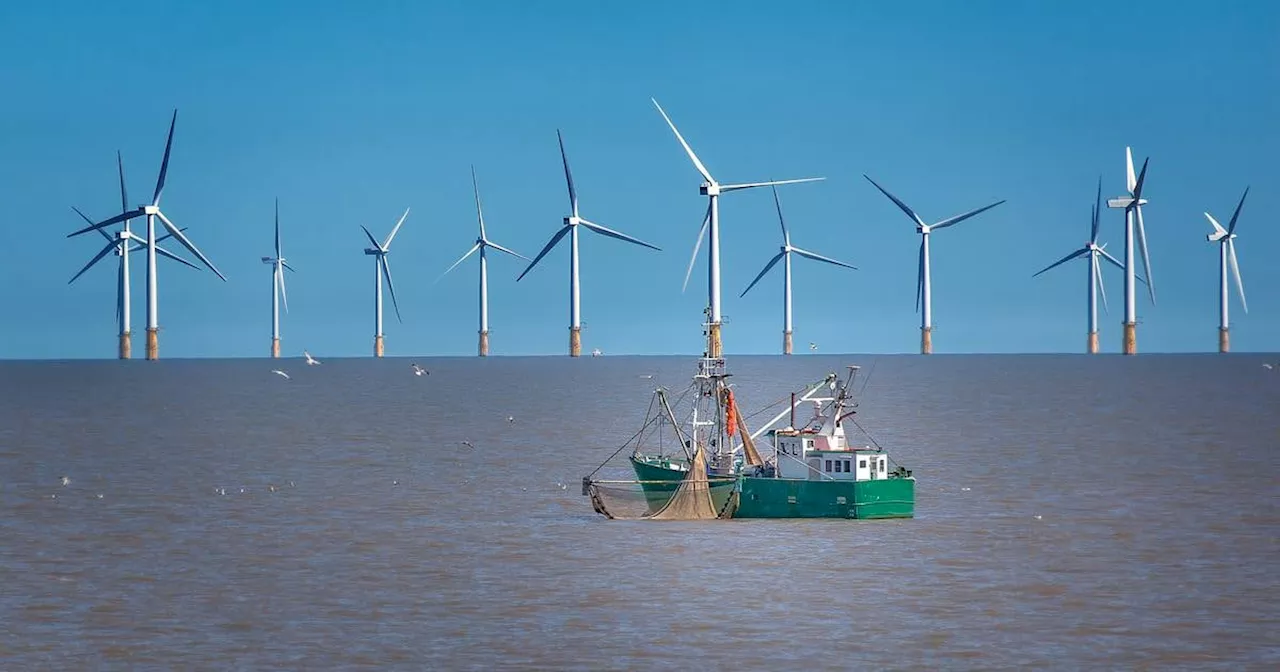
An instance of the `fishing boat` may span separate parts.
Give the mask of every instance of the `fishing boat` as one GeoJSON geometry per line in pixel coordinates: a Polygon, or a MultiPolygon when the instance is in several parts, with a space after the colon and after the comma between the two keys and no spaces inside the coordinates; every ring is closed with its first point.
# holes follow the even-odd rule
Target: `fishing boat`
{"type": "Polygon", "coordinates": [[[596,511],[610,518],[691,519],[765,518],[808,518],[877,519],[914,517],[914,475],[896,462],[858,423],[851,387],[860,367],[851,365],[843,382],[834,372],[789,396],[790,404],[784,400],[745,417],[722,358],[702,357],[690,386],[674,399],[666,388],[657,388],[640,431],[583,481],[583,494],[590,497],[596,511]],[[610,461],[629,446],[628,460],[634,479],[598,476],[610,461]],[[753,434],[748,431],[747,420],[782,403],[787,406],[753,434]],[[852,425],[870,440],[865,446],[852,444],[846,431],[852,425]],[[754,440],[767,434],[773,454],[762,457],[754,440]],[[796,413],[807,406],[813,414],[799,425],[796,413]],[[784,418],[790,418],[786,427],[773,427],[784,418]]]}

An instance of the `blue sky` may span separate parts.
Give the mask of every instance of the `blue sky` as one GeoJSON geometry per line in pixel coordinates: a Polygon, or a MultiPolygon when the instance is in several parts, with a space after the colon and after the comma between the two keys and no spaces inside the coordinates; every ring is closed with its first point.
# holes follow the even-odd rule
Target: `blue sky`
{"type": "MultiPolygon", "coordinates": [[[[715,176],[723,182],[820,175],[828,180],[779,190],[795,244],[855,264],[857,272],[796,260],[795,340],[830,352],[912,352],[920,340],[914,304],[917,237],[908,219],[861,177],[867,173],[933,221],[1004,197],[1008,202],[933,238],[935,352],[1078,352],[1085,345],[1084,261],[1031,280],[1031,274],[1083,243],[1098,176],[1108,197],[1122,193],[1124,146],[1150,159],[1145,212],[1158,304],[1139,299],[1139,351],[1200,351],[1217,347],[1217,255],[1202,210],[1226,220],[1245,186],[1252,185],[1236,240],[1250,312],[1231,306],[1234,350],[1280,350],[1280,196],[1280,86],[1280,11],[1273,3],[939,2],[740,3],[733,10],[675,2],[221,3],[6,3],[0,7],[0,198],[10,206],[0,224],[12,248],[0,265],[0,358],[113,357],[115,261],[109,257],[70,287],[66,281],[101,247],[96,236],[64,237],[81,225],[70,205],[102,219],[119,211],[114,152],[123,152],[132,203],[146,201],[154,187],[170,113],[180,110],[163,207],[229,279],[162,262],[160,272],[161,357],[265,356],[269,343],[271,221],[273,200],[279,197],[285,255],[300,272],[288,276],[290,313],[282,317],[285,355],[366,356],[373,346],[372,267],[359,224],[384,237],[406,206],[413,208],[389,254],[405,323],[386,305],[387,355],[469,355],[475,352],[477,267],[473,259],[434,283],[477,236],[468,167],[475,164],[491,238],[532,257],[559,226],[569,207],[554,134],[562,129],[585,217],[661,246],[659,253],[584,232],[582,249],[584,350],[641,354],[698,353],[705,293],[705,253],[686,292],[679,289],[705,206],[697,174],[649,101],[656,96],[715,176]]],[[[743,299],[737,296],[781,243],[768,189],[722,199],[725,342],[727,353],[775,353],[781,346],[781,281],[777,270],[743,299]]],[[[493,354],[560,354],[567,349],[567,245],[516,284],[523,263],[498,255],[491,258],[491,346],[493,354]]],[[[1105,271],[1112,313],[1100,317],[1103,350],[1119,350],[1122,277],[1105,271]]],[[[145,314],[142,254],[133,275],[135,351],[140,353],[145,314]]],[[[1122,254],[1122,216],[1107,210],[1101,239],[1122,254]]]]}

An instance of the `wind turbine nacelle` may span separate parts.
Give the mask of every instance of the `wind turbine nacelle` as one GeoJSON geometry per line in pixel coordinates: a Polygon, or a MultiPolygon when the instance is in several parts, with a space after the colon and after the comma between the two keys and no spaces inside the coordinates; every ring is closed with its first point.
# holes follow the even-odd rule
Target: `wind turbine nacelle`
{"type": "Polygon", "coordinates": [[[700,185],[700,195],[717,196],[720,194],[720,188],[718,184],[705,182],[700,185]]]}
{"type": "Polygon", "coordinates": [[[563,218],[563,222],[565,226],[575,226],[579,224],[581,220],[575,216],[569,216],[563,218]]]}
{"type": "Polygon", "coordinates": [[[159,206],[151,205],[144,205],[140,207],[141,214],[149,216],[153,216],[157,215],[160,211],[159,206]]]}
{"type": "Polygon", "coordinates": [[[921,234],[930,234],[931,227],[927,225],[921,225],[917,224],[916,231],[921,234]]]}
{"type": "Polygon", "coordinates": [[[274,263],[275,259],[268,257],[262,257],[261,259],[262,263],[266,264],[270,264],[274,263]]]}
{"type": "Polygon", "coordinates": [[[381,251],[376,249],[367,248],[363,250],[365,255],[378,255],[381,251]]]}

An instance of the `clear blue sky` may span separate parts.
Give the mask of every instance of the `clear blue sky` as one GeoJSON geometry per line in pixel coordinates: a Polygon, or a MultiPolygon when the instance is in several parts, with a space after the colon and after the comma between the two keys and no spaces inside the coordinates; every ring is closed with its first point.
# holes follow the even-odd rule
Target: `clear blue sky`
{"type": "MultiPolygon", "coordinates": [[[[1032,273],[1085,242],[1096,179],[1104,178],[1104,197],[1122,193],[1125,144],[1151,160],[1144,210],[1159,304],[1139,300],[1140,351],[1207,351],[1217,347],[1217,255],[1202,210],[1226,221],[1245,185],[1253,185],[1237,233],[1249,314],[1232,305],[1235,350],[1280,350],[1280,163],[1280,7],[1271,2],[833,2],[745,2],[732,9],[678,2],[426,2],[10,3],[0,4],[0,199],[8,205],[0,224],[11,249],[0,263],[0,358],[113,357],[115,348],[113,257],[68,287],[67,281],[100,246],[100,236],[64,237],[82,225],[71,204],[101,219],[118,212],[114,152],[122,150],[133,203],[147,201],[155,182],[171,110],[180,110],[163,207],[228,277],[160,264],[161,357],[265,356],[269,346],[270,270],[258,260],[271,252],[272,201],[280,202],[291,311],[282,318],[285,354],[368,355],[372,347],[372,265],[359,224],[384,237],[405,207],[413,208],[389,255],[405,323],[387,306],[387,355],[474,355],[478,320],[474,260],[432,283],[476,238],[468,165],[476,164],[491,237],[532,257],[560,224],[568,206],[554,133],[563,130],[585,217],[662,246],[660,254],[584,232],[582,256],[584,350],[646,354],[700,352],[706,257],[683,295],[679,288],[705,206],[698,175],[649,101],[656,96],[717,178],[725,182],[820,175],[828,181],[780,189],[795,244],[856,264],[858,272],[796,260],[795,338],[801,352],[813,340],[826,352],[910,352],[918,349],[918,317],[914,312],[917,236],[908,220],[861,177],[866,172],[933,221],[1004,197],[1008,203],[935,236],[933,243],[936,352],[1078,352],[1084,347],[1084,261],[1031,280],[1032,273]]],[[[781,243],[767,189],[722,199],[725,342],[728,353],[778,353],[781,337],[781,278],[777,271],[743,300],[737,296],[781,243]]],[[[516,284],[523,263],[496,254],[490,265],[493,354],[560,354],[567,349],[567,246],[516,284]]],[[[1104,351],[1119,350],[1122,273],[1105,272],[1112,312],[1100,318],[1104,351]]],[[[133,278],[135,353],[145,328],[143,257],[137,254],[133,278]]],[[[1102,239],[1122,255],[1122,215],[1106,211],[1102,239]]]]}

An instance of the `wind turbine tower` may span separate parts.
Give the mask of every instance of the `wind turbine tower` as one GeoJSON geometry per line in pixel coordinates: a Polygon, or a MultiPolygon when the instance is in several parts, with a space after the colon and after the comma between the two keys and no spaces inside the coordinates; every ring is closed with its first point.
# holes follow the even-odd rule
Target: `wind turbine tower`
{"type": "Polygon", "coordinates": [[[703,238],[710,224],[710,240],[708,254],[708,332],[707,357],[720,358],[723,354],[721,331],[722,324],[720,266],[720,243],[719,196],[724,193],[751,188],[819,181],[826,177],[805,178],[763,182],[735,184],[721,184],[715,180],[687,143],[669,117],[655,99],[651,99],[704,180],[699,188],[700,194],[707,196],[709,203],[686,276],[686,285],[703,238]]]}
{"type": "Polygon", "coordinates": [[[1122,352],[1129,355],[1136,354],[1136,270],[1134,254],[1135,228],[1142,257],[1145,275],[1151,301],[1155,304],[1154,283],[1151,273],[1141,209],[1148,201],[1141,197],[1149,158],[1144,161],[1140,174],[1135,180],[1131,148],[1126,146],[1126,181],[1128,195],[1108,200],[1108,208],[1124,209],[1125,221],[1125,278],[1124,285],[1125,299],[1122,352]]]}
{"type": "Polygon", "coordinates": [[[487,248],[491,247],[501,252],[529,261],[527,257],[488,240],[485,227],[474,168],[472,165],[473,188],[478,218],[479,234],[473,247],[437,278],[437,282],[460,264],[473,253],[479,251],[479,334],[478,355],[484,357],[488,355],[489,347],[487,280],[487,248]]]}
{"type": "Polygon", "coordinates": [[[152,202],[72,233],[68,238],[133,218],[146,217],[147,233],[145,243],[147,251],[147,321],[146,360],[158,360],[158,297],[156,256],[159,252],[156,225],[157,217],[169,233],[221,279],[225,282],[226,278],[218,270],[171,221],[160,208],[160,200],[165,185],[177,113],[175,108],[172,118],[164,153],[152,202]]]}
{"type": "MultiPolygon", "coordinates": [[[[94,229],[108,242],[67,284],[72,283],[108,254],[113,252],[120,258],[117,275],[117,292],[116,315],[119,325],[118,359],[131,359],[131,306],[130,267],[129,254],[145,249],[145,239],[130,232],[129,219],[125,219],[121,230],[113,237],[100,228],[94,229]]],[[[121,213],[129,212],[121,157],[118,151],[117,158],[119,172],[122,203],[121,213]]],[[[189,262],[171,253],[162,247],[157,247],[157,253],[193,268],[198,268],[189,262]]],[[[95,222],[73,205],[72,209],[91,227],[95,222]]],[[[171,236],[167,235],[156,240],[160,242],[171,236]]]]}
{"type": "Polygon", "coordinates": [[[1219,353],[1227,353],[1230,349],[1228,307],[1229,309],[1229,289],[1228,264],[1233,275],[1243,308],[1247,314],[1247,305],[1241,279],[1234,243],[1236,236],[1234,232],[1241,209],[1249,191],[1247,186],[1225,230],[1212,215],[1206,212],[1204,214],[1215,230],[1206,236],[1208,241],[1219,243],[1220,318],[1219,335],[1219,353]]]}
{"type": "Polygon", "coordinates": [[[1003,203],[1004,199],[980,208],[930,224],[925,224],[923,219],[912,209],[865,174],[864,177],[893,202],[915,223],[917,232],[921,234],[921,242],[919,253],[916,304],[917,311],[923,307],[921,325],[921,354],[932,354],[932,322],[930,240],[931,232],[949,227],[999,205],[1003,203]]]}
{"type": "Polygon", "coordinates": [[[519,276],[517,282],[525,276],[567,234],[570,238],[570,271],[569,284],[570,332],[569,355],[578,358],[581,354],[580,293],[579,262],[579,226],[584,227],[596,233],[634,244],[660,251],[660,248],[599,224],[584,219],[579,216],[579,205],[574,184],[569,167],[560,130],[556,130],[558,137],[569,195],[571,210],[571,214],[563,219],[563,225],[519,276]]]}
{"type": "Polygon", "coordinates": [[[278,199],[275,201],[275,257],[261,257],[263,263],[272,266],[272,331],[271,358],[280,358],[280,332],[279,309],[280,300],[283,299],[284,307],[287,314],[287,293],[285,288],[284,269],[297,272],[285,259],[281,253],[281,243],[279,221],[278,199]]]}
{"type": "Polygon", "coordinates": [[[854,266],[792,246],[790,237],[781,210],[776,187],[771,187],[782,231],[783,243],[779,253],[773,257],[740,295],[741,298],[764,277],[779,260],[783,261],[784,283],[784,308],[783,355],[792,355],[792,262],[791,257],[793,253],[799,256],[855,270],[854,266]]]}
{"type": "Polygon", "coordinates": [[[1105,244],[1099,246],[1097,242],[1099,231],[1101,200],[1101,177],[1100,179],[1095,203],[1091,210],[1091,235],[1089,241],[1081,248],[1069,254],[1031,276],[1036,277],[1055,267],[1077,258],[1088,257],[1089,264],[1087,282],[1087,317],[1088,323],[1087,354],[1095,354],[1099,352],[1098,329],[1097,296],[1101,293],[1104,311],[1108,309],[1104,284],[1102,280],[1100,259],[1104,259],[1123,270],[1123,265],[1117,260],[1105,251],[1105,244]]]}
{"type": "Polygon", "coordinates": [[[364,254],[375,257],[375,323],[374,356],[381,358],[384,353],[382,280],[385,277],[393,302],[398,321],[402,321],[387,260],[389,246],[409,213],[408,207],[383,243],[379,244],[366,227],[360,226],[373,247],[364,249],[364,254]]]}

